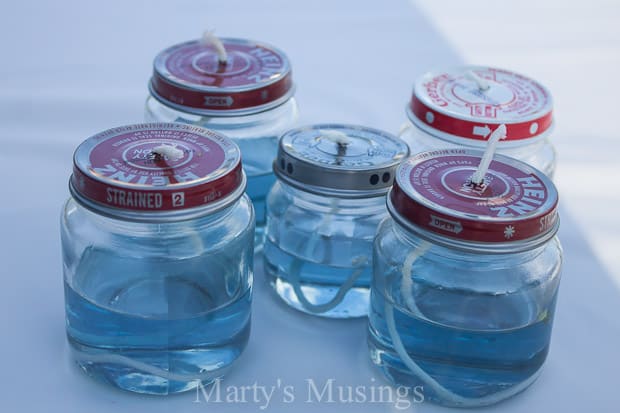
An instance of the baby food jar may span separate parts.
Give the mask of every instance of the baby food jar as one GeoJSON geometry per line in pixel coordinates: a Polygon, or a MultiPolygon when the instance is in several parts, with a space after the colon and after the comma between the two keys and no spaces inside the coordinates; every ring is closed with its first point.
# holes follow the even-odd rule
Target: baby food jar
{"type": "Polygon", "coordinates": [[[548,353],[562,261],[561,245],[555,235],[559,224],[557,212],[558,194],[549,178],[528,165],[508,157],[496,156],[481,185],[471,184],[471,177],[481,160],[482,152],[466,149],[423,152],[402,163],[387,201],[390,216],[380,226],[374,247],[374,273],[369,321],[369,342],[371,358],[394,384],[408,386],[421,386],[426,400],[452,406],[469,407],[493,404],[522,391],[537,378],[548,353]]]}
{"type": "Polygon", "coordinates": [[[553,106],[551,94],[545,87],[532,79],[510,71],[482,66],[465,66],[443,71],[429,72],[416,80],[410,104],[406,111],[410,122],[401,130],[400,137],[410,145],[412,154],[429,150],[462,147],[483,149],[490,134],[498,125],[505,124],[508,130],[507,139],[499,143],[498,153],[518,159],[531,165],[553,178],[556,162],[556,152],[549,139],[553,124],[552,110],[553,106]]]}
{"type": "Polygon", "coordinates": [[[386,216],[385,195],[392,184],[396,165],[409,154],[407,145],[399,139],[382,131],[358,126],[324,124],[291,130],[281,138],[274,168],[278,181],[269,194],[267,204],[267,224],[264,254],[265,270],[276,293],[289,305],[301,311],[326,317],[343,318],[364,316],[368,314],[369,290],[372,268],[372,242],[379,222],[386,216]]]}
{"type": "Polygon", "coordinates": [[[113,128],[89,138],[77,148],[69,187],[72,195],[62,210],[61,227],[67,334],[73,358],[88,374],[126,390],[143,393],[164,394],[184,391],[209,382],[222,375],[246,347],[249,335],[252,286],[254,215],[251,203],[244,193],[246,181],[242,170],[240,150],[233,142],[217,133],[193,125],[158,123],[113,128]]]}
{"type": "Polygon", "coordinates": [[[246,191],[254,205],[256,216],[256,249],[262,246],[265,218],[265,198],[275,179],[272,170],[272,163],[277,151],[278,137],[295,125],[298,115],[297,105],[293,97],[294,88],[289,60],[283,52],[267,44],[244,39],[221,38],[221,45],[226,51],[226,62],[222,62],[216,45],[197,40],[175,45],[161,52],[154,60],[154,72],[149,85],[150,95],[146,100],[145,120],[151,121],[177,122],[201,126],[223,133],[230,138],[240,147],[243,158],[243,166],[248,182],[246,191]]]}

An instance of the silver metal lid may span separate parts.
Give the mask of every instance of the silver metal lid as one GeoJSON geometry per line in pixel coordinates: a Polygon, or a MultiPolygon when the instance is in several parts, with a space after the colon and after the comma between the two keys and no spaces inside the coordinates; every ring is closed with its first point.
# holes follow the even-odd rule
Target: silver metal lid
{"type": "Polygon", "coordinates": [[[356,198],[378,196],[385,194],[392,185],[397,166],[409,155],[409,148],[405,142],[394,136],[380,130],[359,126],[336,124],[320,124],[290,130],[281,137],[279,144],[278,156],[274,162],[274,171],[280,179],[297,188],[309,192],[347,198],[356,198]]]}

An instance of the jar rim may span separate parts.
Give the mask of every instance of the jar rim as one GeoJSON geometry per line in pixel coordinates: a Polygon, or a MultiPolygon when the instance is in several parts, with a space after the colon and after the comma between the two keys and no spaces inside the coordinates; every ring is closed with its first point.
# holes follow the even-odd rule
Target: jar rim
{"type": "Polygon", "coordinates": [[[190,220],[214,214],[234,205],[245,193],[247,182],[247,178],[243,172],[241,184],[235,191],[215,202],[191,208],[165,211],[132,211],[108,206],[91,200],[83,196],[74,187],[72,180],[70,179],[68,185],[70,194],[75,201],[83,207],[99,215],[114,219],[133,222],[144,223],[155,223],[178,222],[190,220]]]}
{"type": "Polygon", "coordinates": [[[550,230],[535,237],[515,242],[479,242],[467,240],[463,240],[437,234],[412,223],[402,216],[394,207],[389,196],[386,199],[386,204],[389,215],[397,225],[412,234],[433,244],[465,252],[470,252],[490,254],[505,254],[521,252],[532,250],[543,245],[555,237],[559,229],[560,221],[559,216],[550,230]]]}
{"type": "MultiPolygon", "coordinates": [[[[487,142],[486,140],[473,139],[469,137],[456,135],[448,133],[432,127],[413,114],[410,104],[405,104],[405,111],[407,118],[415,128],[433,137],[458,145],[468,145],[473,147],[484,148],[487,142]]],[[[545,131],[533,137],[509,141],[503,140],[497,143],[498,148],[514,148],[537,144],[550,138],[554,131],[556,126],[555,122],[553,118],[551,123],[545,131]]]]}
{"type": "Polygon", "coordinates": [[[283,173],[278,166],[276,161],[274,161],[273,166],[274,173],[281,182],[298,190],[315,195],[320,196],[331,197],[345,199],[356,199],[375,198],[385,196],[390,191],[390,187],[373,190],[353,190],[337,189],[315,185],[304,184],[290,178],[283,173]]]}

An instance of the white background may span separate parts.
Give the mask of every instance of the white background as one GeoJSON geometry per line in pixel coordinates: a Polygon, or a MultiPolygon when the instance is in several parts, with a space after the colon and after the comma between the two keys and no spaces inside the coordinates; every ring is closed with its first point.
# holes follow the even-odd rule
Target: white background
{"type": "MultiPolygon", "coordinates": [[[[254,38],[273,43],[290,54],[303,122],[350,122],[396,131],[404,119],[404,109],[414,78],[429,68],[466,62],[510,68],[537,78],[550,88],[555,97],[557,126],[553,136],[560,158],[557,179],[562,205],[561,238],[565,248],[565,266],[550,355],[540,379],[526,393],[488,410],[512,412],[614,412],[619,410],[620,326],[620,222],[616,216],[620,200],[617,155],[620,145],[617,129],[620,62],[620,4],[617,0],[561,1],[424,0],[419,2],[350,0],[332,1],[148,1],[22,0],[2,3],[0,23],[0,171],[3,183],[0,193],[0,269],[1,273],[0,410],[8,412],[64,411],[77,412],[259,411],[260,403],[232,404],[195,402],[196,393],[163,398],[127,394],[89,379],[70,363],[65,340],[58,221],[59,208],[66,197],[73,148],[87,137],[110,127],[141,121],[153,56],[166,46],[199,36],[205,27],[216,28],[219,35],[254,38]]],[[[379,373],[368,362],[365,339],[365,320],[329,321],[302,315],[279,304],[265,286],[261,265],[256,267],[252,341],[222,386],[283,385],[296,386],[295,404],[285,405],[278,390],[266,411],[284,410],[333,412],[397,411],[395,404],[306,403],[308,378],[320,384],[331,378],[340,385],[375,386],[384,384],[379,373]]],[[[448,410],[425,403],[408,410],[426,412],[448,410]]]]}

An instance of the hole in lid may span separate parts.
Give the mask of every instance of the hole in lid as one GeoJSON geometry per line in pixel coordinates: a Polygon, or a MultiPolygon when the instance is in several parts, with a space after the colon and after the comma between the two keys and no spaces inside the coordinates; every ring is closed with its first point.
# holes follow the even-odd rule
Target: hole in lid
{"type": "Polygon", "coordinates": [[[383,183],[387,183],[390,179],[391,177],[389,172],[385,172],[382,176],[382,179],[383,183]]]}
{"type": "Polygon", "coordinates": [[[288,163],[286,168],[288,173],[291,174],[293,173],[293,165],[290,163],[288,163]]]}
{"type": "Polygon", "coordinates": [[[377,174],[373,174],[370,178],[370,181],[371,185],[376,185],[379,181],[379,176],[377,174]]]}

